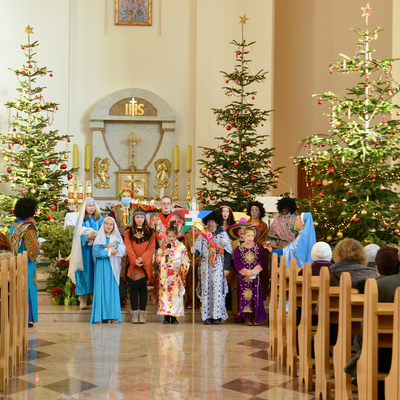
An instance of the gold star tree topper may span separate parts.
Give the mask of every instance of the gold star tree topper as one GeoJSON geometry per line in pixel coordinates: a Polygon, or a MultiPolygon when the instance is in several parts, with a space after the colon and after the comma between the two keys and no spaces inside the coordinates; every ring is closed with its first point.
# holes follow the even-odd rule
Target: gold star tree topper
{"type": "Polygon", "coordinates": [[[245,16],[240,17],[242,16],[239,16],[240,20],[241,25],[242,24],[246,24],[246,22],[249,18],[246,17],[246,14],[243,15],[245,16]]]}
{"type": "Polygon", "coordinates": [[[25,34],[26,32],[29,36],[29,34],[33,34],[33,27],[30,27],[29,24],[26,28],[25,26],[25,34]]]}

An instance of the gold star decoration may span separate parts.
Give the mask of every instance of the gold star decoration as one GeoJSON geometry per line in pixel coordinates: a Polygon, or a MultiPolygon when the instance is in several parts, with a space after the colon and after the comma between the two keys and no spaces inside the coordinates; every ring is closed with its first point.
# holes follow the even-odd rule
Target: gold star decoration
{"type": "Polygon", "coordinates": [[[29,26],[25,27],[25,34],[26,32],[29,36],[29,34],[33,34],[33,28],[28,25],[29,26]]]}
{"type": "Polygon", "coordinates": [[[367,17],[367,18],[371,16],[371,12],[375,9],[369,7],[371,6],[367,3],[366,7],[361,7],[361,9],[363,12],[362,17],[367,17]]]}
{"type": "Polygon", "coordinates": [[[239,16],[240,20],[241,25],[242,24],[246,24],[246,22],[249,18],[246,17],[246,15],[245,13],[243,17],[239,16]]]}

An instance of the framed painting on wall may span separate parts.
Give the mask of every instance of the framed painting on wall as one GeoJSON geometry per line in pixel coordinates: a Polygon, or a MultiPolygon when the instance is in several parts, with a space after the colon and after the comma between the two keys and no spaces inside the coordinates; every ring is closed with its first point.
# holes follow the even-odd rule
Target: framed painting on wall
{"type": "Polygon", "coordinates": [[[152,26],[152,0],[115,0],[115,25],[132,25],[152,26]]]}

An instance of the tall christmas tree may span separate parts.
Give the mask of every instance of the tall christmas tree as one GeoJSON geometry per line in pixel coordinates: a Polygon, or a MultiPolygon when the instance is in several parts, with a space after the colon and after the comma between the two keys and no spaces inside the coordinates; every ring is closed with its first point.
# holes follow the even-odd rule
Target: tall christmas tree
{"type": "Polygon", "coordinates": [[[326,240],[333,244],[343,237],[353,238],[368,244],[399,243],[400,224],[399,209],[399,194],[400,164],[394,163],[400,154],[399,144],[400,134],[399,120],[394,119],[394,110],[400,107],[391,103],[392,99],[400,90],[399,84],[394,81],[392,74],[393,58],[379,60],[372,57],[374,50],[370,47],[372,41],[378,39],[379,27],[369,31],[368,22],[372,9],[368,5],[362,8],[366,23],[366,30],[354,29],[359,36],[356,53],[352,58],[340,53],[344,60],[330,64],[330,73],[336,72],[340,74],[353,73],[359,75],[358,82],[354,87],[347,89],[347,95],[342,98],[329,91],[318,96],[318,104],[328,103],[330,110],[326,115],[329,119],[330,128],[327,138],[316,135],[309,136],[305,141],[308,152],[307,157],[297,157],[294,162],[303,162],[308,175],[308,183],[313,195],[304,209],[308,209],[313,212],[318,237],[322,240],[326,240]]]}
{"type": "Polygon", "coordinates": [[[256,92],[251,90],[247,87],[255,82],[260,83],[266,79],[266,74],[263,70],[253,73],[248,56],[252,49],[253,42],[247,43],[244,37],[243,27],[248,19],[245,15],[239,19],[242,26],[242,38],[241,42],[234,41],[230,43],[235,46],[236,64],[232,73],[222,72],[226,86],[223,87],[226,95],[233,100],[223,109],[213,109],[218,125],[222,126],[229,133],[224,137],[216,137],[221,143],[214,148],[202,147],[205,159],[197,160],[201,166],[200,172],[203,187],[197,189],[197,194],[201,202],[214,206],[218,206],[224,203],[228,203],[236,210],[243,210],[247,202],[254,199],[257,195],[263,195],[269,190],[276,187],[281,168],[272,169],[271,165],[272,149],[265,148],[264,143],[268,135],[257,135],[257,129],[268,118],[270,111],[261,110],[255,107],[256,92]]]}
{"type": "Polygon", "coordinates": [[[4,162],[6,173],[0,174],[1,181],[9,182],[12,189],[19,194],[10,196],[2,195],[0,208],[6,214],[1,215],[3,221],[9,222],[11,209],[16,199],[22,196],[29,196],[37,199],[39,206],[36,218],[40,221],[53,221],[52,211],[57,209],[61,211],[67,207],[62,198],[62,189],[67,186],[64,177],[72,178],[71,170],[67,167],[69,135],[60,135],[57,130],[50,130],[59,104],[45,101],[43,94],[44,87],[35,86],[36,78],[46,76],[53,77],[52,73],[45,67],[39,67],[35,58],[37,53],[38,41],[31,42],[32,29],[29,25],[24,29],[28,36],[28,43],[22,43],[21,48],[27,59],[20,69],[11,69],[15,74],[19,83],[18,91],[20,95],[12,101],[6,103],[8,118],[8,130],[4,133],[0,133],[0,139],[3,146],[1,150],[4,162]],[[65,144],[60,147],[60,142],[65,144]]]}

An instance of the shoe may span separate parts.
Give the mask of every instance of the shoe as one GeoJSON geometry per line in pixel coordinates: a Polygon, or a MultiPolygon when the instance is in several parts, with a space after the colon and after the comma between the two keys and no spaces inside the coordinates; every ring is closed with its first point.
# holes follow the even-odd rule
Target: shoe
{"type": "Polygon", "coordinates": [[[206,325],[210,325],[214,322],[213,321],[210,317],[209,319],[206,319],[203,323],[206,325]]]}
{"type": "Polygon", "coordinates": [[[80,295],[79,298],[80,306],[80,310],[85,309],[87,309],[87,297],[89,296],[85,295],[80,295]]]}
{"type": "Polygon", "coordinates": [[[213,322],[214,325],[221,325],[222,321],[221,322],[221,318],[217,319],[214,319],[213,322]]]}
{"type": "Polygon", "coordinates": [[[171,317],[171,324],[178,324],[179,323],[177,319],[175,318],[177,317],[171,317]]]}
{"type": "Polygon", "coordinates": [[[139,311],[137,310],[131,310],[132,317],[131,319],[131,323],[134,324],[138,324],[139,322],[139,311]]]}
{"type": "Polygon", "coordinates": [[[30,328],[34,327],[34,323],[30,322],[28,322],[28,328],[30,328]]]}
{"type": "Polygon", "coordinates": [[[163,324],[170,324],[171,322],[171,317],[169,316],[165,316],[164,319],[163,324]]]}
{"type": "Polygon", "coordinates": [[[251,321],[250,313],[245,313],[245,325],[248,326],[253,326],[252,322],[251,321]]]}
{"type": "Polygon", "coordinates": [[[119,324],[121,323],[117,320],[110,320],[111,322],[109,323],[114,324],[119,324]]]}
{"type": "Polygon", "coordinates": [[[351,376],[351,384],[355,386],[357,386],[357,376],[351,376]]]}
{"type": "Polygon", "coordinates": [[[251,315],[251,321],[253,326],[258,326],[258,324],[255,319],[255,315],[253,312],[251,315]]]}
{"type": "Polygon", "coordinates": [[[144,310],[140,310],[139,313],[139,323],[141,324],[145,324],[146,322],[146,311],[144,310]]]}

